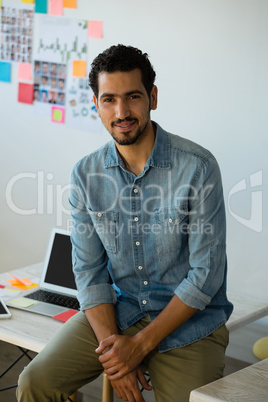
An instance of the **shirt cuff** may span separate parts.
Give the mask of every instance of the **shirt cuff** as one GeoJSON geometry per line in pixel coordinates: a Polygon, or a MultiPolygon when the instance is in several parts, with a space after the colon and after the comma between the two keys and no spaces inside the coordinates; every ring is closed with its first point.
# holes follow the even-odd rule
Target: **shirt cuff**
{"type": "Polygon", "coordinates": [[[178,296],[183,303],[193,308],[195,308],[199,310],[203,310],[210,302],[212,298],[202,292],[194,285],[187,279],[184,279],[181,284],[177,287],[174,293],[178,296]]]}
{"type": "Polygon", "coordinates": [[[97,284],[99,285],[94,285],[86,288],[80,291],[77,296],[80,306],[81,310],[86,310],[101,304],[106,303],[115,304],[117,300],[116,292],[113,287],[109,284],[97,284]]]}

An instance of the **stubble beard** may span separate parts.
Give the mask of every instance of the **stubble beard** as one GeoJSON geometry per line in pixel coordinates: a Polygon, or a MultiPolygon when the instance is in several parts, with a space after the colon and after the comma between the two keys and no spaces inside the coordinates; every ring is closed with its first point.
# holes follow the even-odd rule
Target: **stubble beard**
{"type": "Polygon", "coordinates": [[[111,128],[109,131],[111,135],[113,138],[117,143],[118,144],[123,146],[130,145],[137,143],[142,137],[146,131],[150,118],[150,113],[147,114],[147,119],[143,127],[138,127],[137,131],[136,131],[135,135],[131,136],[131,129],[130,131],[122,132],[123,138],[118,137],[113,131],[113,126],[116,124],[124,122],[134,121],[138,124],[138,120],[134,118],[134,119],[129,117],[123,120],[117,121],[113,123],[111,128]]]}

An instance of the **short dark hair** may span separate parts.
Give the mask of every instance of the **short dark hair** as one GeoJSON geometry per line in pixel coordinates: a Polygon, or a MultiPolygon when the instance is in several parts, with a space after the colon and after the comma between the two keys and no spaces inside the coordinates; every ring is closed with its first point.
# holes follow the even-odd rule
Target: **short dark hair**
{"type": "Polygon", "coordinates": [[[112,46],[101,53],[94,59],[91,65],[91,70],[89,74],[89,84],[93,91],[96,97],[98,97],[99,86],[98,85],[98,77],[101,72],[106,72],[110,73],[118,71],[124,72],[128,72],[136,69],[140,69],[142,74],[142,81],[149,97],[154,84],[156,74],[148,58],[148,54],[144,53],[140,50],[131,46],[127,46],[120,44],[112,46]]]}

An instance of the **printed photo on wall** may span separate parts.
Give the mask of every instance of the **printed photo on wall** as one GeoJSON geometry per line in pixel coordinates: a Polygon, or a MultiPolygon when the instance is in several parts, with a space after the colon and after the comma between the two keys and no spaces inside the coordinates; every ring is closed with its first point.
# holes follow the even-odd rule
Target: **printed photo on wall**
{"type": "Polygon", "coordinates": [[[64,64],[52,63],[44,61],[34,61],[34,92],[33,96],[34,102],[39,102],[60,105],[65,105],[66,81],[66,65],[64,64]]]}
{"type": "Polygon", "coordinates": [[[33,7],[25,9],[26,5],[20,7],[16,6],[6,6],[10,3],[3,0],[1,10],[1,48],[0,59],[6,61],[32,63],[32,51],[33,29],[33,20],[34,16],[33,7]]]}

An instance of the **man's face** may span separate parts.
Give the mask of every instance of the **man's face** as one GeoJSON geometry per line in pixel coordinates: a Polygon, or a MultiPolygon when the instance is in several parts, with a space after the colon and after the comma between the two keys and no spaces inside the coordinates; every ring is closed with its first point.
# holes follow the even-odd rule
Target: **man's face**
{"type": "Polygon", "coordinates": [[[150,100],[142,81],[141,71],[138,68],[129,72],[121,72],[119,71],[112,73],[103,72],[99,74],[98,80],[99,88],[98,99],[94,96],[94,103],[97,108],[98,114],[107,130],[108,130],[116,142],[120,145],[130,145],[136,143],[141,136],[146,132],[147,125],[150,120],[150,110],[156,109],[157,103],[157,88],[154,86],[151,93],[150,100]]]}

